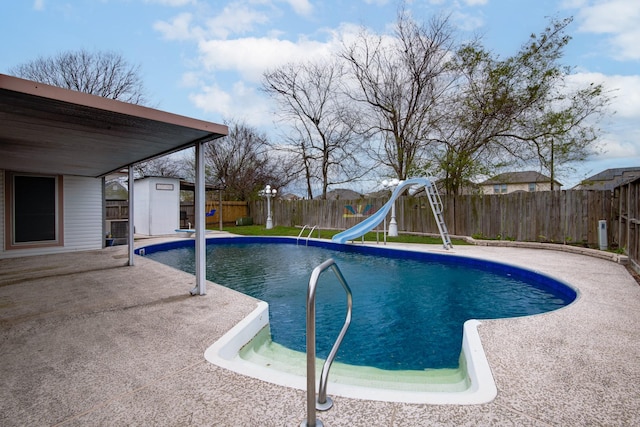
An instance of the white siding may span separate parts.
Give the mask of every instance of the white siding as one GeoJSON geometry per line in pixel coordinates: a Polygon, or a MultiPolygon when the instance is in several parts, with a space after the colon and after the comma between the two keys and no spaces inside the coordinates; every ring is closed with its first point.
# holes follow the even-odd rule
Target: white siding
{"type": "Polygon", "coordinates": [[[102,198],[102,179],[71,176],[63,176],[63,189],[64,197],[63,202],[64,246],[24,249],[4,250],[4,206],[4,185],[2,185],[2,209],[0,209],[2,237],[2,245],[0,249],[0,258],[6,258],[20,256],[45,254],[59,252],[98,249],[103,247],[104,236],[102,236],[103,229],[102,198]]]}
{"type": "Polygon", "coordinates": [[[101,248],[104,240],[103,231],[103,221],[102,179],[71,176],[64,176],[64,245],[66,249],[77,250],[94,249],[101,248]]]}

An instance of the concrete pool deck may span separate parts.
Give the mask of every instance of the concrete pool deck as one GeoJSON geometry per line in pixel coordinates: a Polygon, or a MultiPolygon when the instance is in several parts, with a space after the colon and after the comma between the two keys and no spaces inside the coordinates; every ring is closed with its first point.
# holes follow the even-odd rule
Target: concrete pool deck
{"type": "MultiPolygon", "coordinates": [[[[298,426],[306,417],[306,392],[234,374],[205,361],[203,351],[255,308],[257,300],[208,282],[206,296],[189,296],[194,277],[138,256],[134,267],[126,267],[126,247],[112,247],[105,250],[0,260],[0,426],[37,425],[115,425],[298,426]]],[[[581,296],[573,305],[553,313],[523,318],[483,321],[478,330],[499,392],[491,403],[469,406],[392,403],[336,397],[334,409],[317,415],[327,426],[480,426],[508,425],[527,426],[640,425],[640,287],[624,266],[603,259],[558,251],[508,247],[456,246],[455,254],[507,262],[546,273],[578,287],[581,296]]],[[[438,250],[438,246],[410,245],[425,250],[438,250]]]]}

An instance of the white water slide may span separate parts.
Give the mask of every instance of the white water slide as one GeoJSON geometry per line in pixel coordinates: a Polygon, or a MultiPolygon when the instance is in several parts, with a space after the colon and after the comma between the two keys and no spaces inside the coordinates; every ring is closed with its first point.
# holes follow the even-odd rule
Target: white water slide
{"type": "Polygon", "coordinates": [[[422,187],[424,187],[428,197],[434,216],[436,220],[445,250],[452,247],[447,228],[442,215],[442,202],[435,186],[429,178],[420,177],[418,178],[412,178],[402,182],[396,187],[391,196],[390,200],[377,211],[365,220],[346,230],[333,236],[332,241],[339,243],[344,243],[362,236],[373,229],[384,220],[396,199],[409,187],[417,191],[422,187]]]}

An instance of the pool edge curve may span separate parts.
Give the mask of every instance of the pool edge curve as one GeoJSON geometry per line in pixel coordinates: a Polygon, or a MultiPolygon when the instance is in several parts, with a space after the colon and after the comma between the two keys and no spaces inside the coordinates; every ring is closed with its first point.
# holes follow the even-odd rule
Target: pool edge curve
{"type": "MultiPolygon", "coordinates": [[[[497,388],[478,333],[480,321],[472,319],[464,322],[463,333],[462,352],[465,358],[470,385],[469,389],[459,392],[433,392],[396,390],[359,386],[340,383],[333,383],[329,377],[328,394],[350,398],[394,402],[432,404],[453,404],[466,405],[488,403],[497,396],[497,388]]],[[[240,357],[240,349],[254,338],[269,323],[268,304],[261,300],[251,313],[205,350],[204,356],[207,361],[215,365],[240,374],[282,386],[306,390],[306,377],[271,369],[255,364],[240,357]]]]}

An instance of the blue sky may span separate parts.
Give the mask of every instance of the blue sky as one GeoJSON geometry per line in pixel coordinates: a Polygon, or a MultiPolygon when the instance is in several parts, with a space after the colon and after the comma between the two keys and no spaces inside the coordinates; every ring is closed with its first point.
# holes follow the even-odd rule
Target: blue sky
{"type": "MultiPolygon", "coordinates": [[[[224,1],[168,0],[21,0],[0,2],[0,73],[6,73],[13,66],[66,50],[109,50],[117,52],[132,64],[138,64],[150,97],[157,108],[174,113],[217,122],[227,119],[240,119],[268,133],[273,127],[272,103],[258,90],[263,70],[297,59],[323,56],[337,49],[340,37],[347,37],[363,25],[380,32],[392,25],[396,18],[397,2],[382,0],[321,1],[301,0],[246,0],[224,1]]],[[[515,53],[529,35],[543,30],[550,16],[576,18],[569,30],[572,37],[563,62],[576,68],[572,79],[578,82],[603,82],[614,94],[611,110],[617,112],[600,124],[603,131],[600,143],[606,152],[582,165],[577,172],[560,178],[566,188],[606,168],[640,166],[640,0],[415,0],[406,3],[416,20],[425,20],[441,11],[450,15],[462,38],[481,33],[486,47],[504,57],[515,53]]]]}

